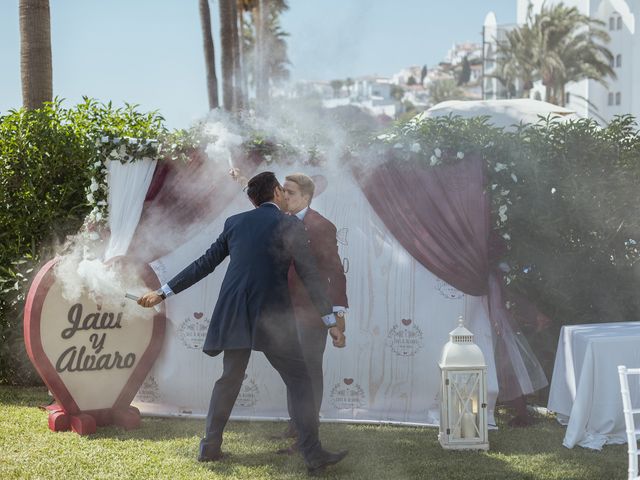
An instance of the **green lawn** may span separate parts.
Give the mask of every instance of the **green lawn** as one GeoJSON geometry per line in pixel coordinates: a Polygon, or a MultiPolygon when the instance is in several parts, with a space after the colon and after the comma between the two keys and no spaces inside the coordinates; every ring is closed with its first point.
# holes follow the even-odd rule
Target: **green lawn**
{"type": "MultiPolygon", "coordinates": [[[[55,433],[48,430],[46,413],[35,407],[48,401],[46,389],[0,387],[0,479],[204,479],[301,479],[308,478],[301,458],[276,456],[273,452],[286,443],[269,440],[269,436],[283,431],[283,423],[255,422],[230,422],[226,433],[224,450],[231,453],[230,458],[216,464],[201,464],[196,461],[197,447],[204,421],[176,419],[144,418],[142,428],[131,431],[114,428],[102,428],[94,435],[83,437],[73,433],[55,433]]],[[[330,449],[348,448],[351,454],[339,465],[327,470],[325,478],[361,479],[365,480],[394,479],[625,479],[627,466],[626,445],[607,446],[601,453],[580,448],[568,449],[561,446],[564,430],[553,418],[541,417],[533,427],[522,429],[510,428],[504,424],[508,418],[500,416],[498,420],[501,430],[490,432],[490,450],[486,452],[462,452],[444,451],[439,445],[435,428],[322,424],[321,434],[324,445],[330,449]]]]}

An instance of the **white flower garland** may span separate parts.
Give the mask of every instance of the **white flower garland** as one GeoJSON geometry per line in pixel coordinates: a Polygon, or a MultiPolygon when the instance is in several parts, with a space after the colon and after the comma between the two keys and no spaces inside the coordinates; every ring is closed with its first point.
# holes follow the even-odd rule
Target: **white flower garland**
{"type": "Polygon", "coordinates": [[[160,151],[160,144],[156,139],[140,140],[133,138],[104,136],[94,142],[97,149],[97,159],[90,168],[92,176],[90,184],[86,189],[86,198],[88,205],[93,208],[85,220],[84,228],[88,233],[90,239],[95,240],[100,238],[99,232],[105,228],[108,220],[108,174],[107,161],[118,161],[122,163],[133,162],[147,157],[156,158],[160,151]]]}

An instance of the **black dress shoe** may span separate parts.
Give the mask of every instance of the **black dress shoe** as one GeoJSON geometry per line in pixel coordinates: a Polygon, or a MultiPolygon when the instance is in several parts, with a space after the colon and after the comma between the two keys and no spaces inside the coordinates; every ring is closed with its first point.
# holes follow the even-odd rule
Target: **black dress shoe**
{"type": "Polygon", "coordinates": [[[197,457],[198,462],[213,462],[218,461],[226,457],[227,454],[225,454],[221,451],[218,451],[218,452],[203,454],[198,455],[198,459],[197,457]]]}
{"type": "Polygon", "coordinates": [[[197,460],[200,462],[212,462],[220,460],[224,457],[224,455],[220,448],[220,445],[216,443],[208,443],[203,440],[200,444],[199,453],[197,460]]]}
{"type": "Polygon", "coordinates": [[[349,451],[345,450],[334,453],[323,450],[318,456],[314,456],[313,460],[308,461],[307,464],[308,473],[312,475],[318,474],[322,472],[326,467],[336,464],[346,457],[349,451]]]}

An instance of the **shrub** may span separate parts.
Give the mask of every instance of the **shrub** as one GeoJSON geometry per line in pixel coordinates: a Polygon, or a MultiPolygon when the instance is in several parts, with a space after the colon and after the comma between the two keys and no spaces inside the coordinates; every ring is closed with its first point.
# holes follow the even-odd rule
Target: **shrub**
{"type": "Polygon", "coordinates": [[[69,109],[63,108],[61,102],[57,100],[36,110],[13,110],[0,117],[0,384],[33,383],[37,378],[24,352],[22,336],[22,309],[31,276],[37,271],[40,261],[51,258],[56,246],[63,242],[66,236],[77,232],[90,208],[84,194],[91,177],[91,167],[98,158],[99,139],[105,135],[112,137],[158,138],[166,133],[161,116],[154,112],[140,114],[132,104],[118,109],[109,104],[103,105],[87,98],[83,103],[69,109]]]}
{"type": "Polygon", "coordinates": [[[587,119],[562,123],[545,119],[534,125],[522,126],[510,132],[490,126],[484,117],[465,119],[453,116],[427,119],[416,118],[396,125],[382,140],[387,148],[394,148],[396,156],[416,157],[422,160],[426,168],[447,161],[456,161],[456,152],[480,152],[487,162],[487,190],[491,192],[493,229],[504,241],[504,251],[493,261],[507,263],[511,270],[506,274],[507,290],[524,295],[552,320],[554,327],[544,332],[528,332],[533,345],[549,372],[557,344],[557,332],[562,324],[640,320],[640,286],[639,267],[640,217],[637,212],[640,207],[640,133],[632,116],[618,117],[603,129],[595,121],[587,119]],[[434,155],[435,149],[449,154],[434,155]]]}

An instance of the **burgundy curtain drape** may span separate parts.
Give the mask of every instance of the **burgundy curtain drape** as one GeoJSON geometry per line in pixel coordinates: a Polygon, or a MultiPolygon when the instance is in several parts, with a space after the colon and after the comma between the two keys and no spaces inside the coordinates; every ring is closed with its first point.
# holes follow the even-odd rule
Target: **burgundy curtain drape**
{"type": "Polygon", "coordinates": [[[469,295],[479,296],[487,293],[489,229],[489,206],[483,183],[483,164],[481,158],[474,158],[453,164],[443,165],[437,168],[425,168],[416,162],[404,161],[390,161],[377,166],[372,172],[358,175],[367,199],[388,228],[408,252],[434,274],[469,295]]]}
{"type": "MultiPolygon", "coordinates": [[[[148,262],[154,260],[172,251],[187,240],[191,236],[197,234],[201,227],[214,220],[241,189],[241,185],[233,180],[229,174],[229,166],[226,161],[219,163],[208,161],[204,152],[199,150],[193,152],[187,163],[167,161],[158,164],[146,197],[141,217],[127,254],[148,262]]],[[[235,165],[249,178],[263,159],[256,156],[244,157],[239,156],[235,160],[235,165]]],[[[251,206],[247,200],[247,210],[251,206]]]]}
{"type": "Polygon", "coordinates": [[[526,342],[514,330],[510,324],[509,313],[504,306],[501,277],[501,273],[490,265],[490,211],[489,198],[484,187],[484,162],[481,157],[470,155],[463,160],[427,169],[416,160],[392,160],[384,162],[367,171],[360,168],[354,175],[374,210],[403,247],[426,268],[440,278],[466,294],[474,296],[489,296],[489,316],[496,335],[495,357],[501,398],[506,401],[531,392],[546,385],[546,378],[526,342]]]}

